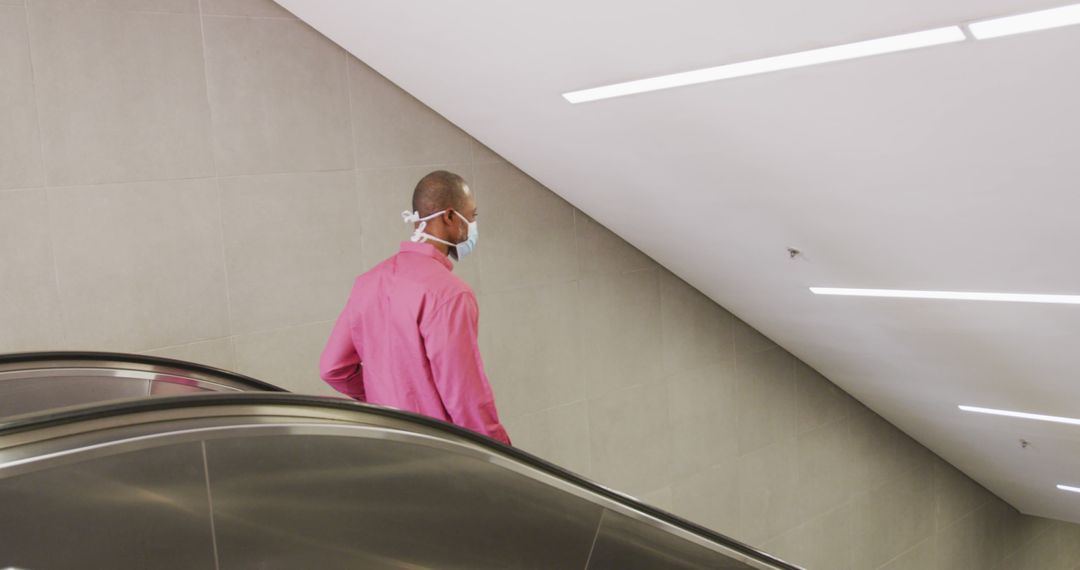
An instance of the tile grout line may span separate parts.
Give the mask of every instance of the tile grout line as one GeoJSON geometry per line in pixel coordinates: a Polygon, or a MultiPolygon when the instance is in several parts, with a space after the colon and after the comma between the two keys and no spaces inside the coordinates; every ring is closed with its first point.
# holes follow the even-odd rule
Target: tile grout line
{"type": "Polygon", "coordinates": [[[876,567],[877,570],[881,570],[902,557],[929,541],[937,541],[937,534],[935,533],[920,540],[908,548],[877,566],[876,567]]]}
{"type": "Polygon", "coordinates": [[[212,542],[212,548],[214,559],[214,566],[215,570],[219,570],[220,568],[214,516],[214,512],[209,472],[206,444],[205,440],[200,442],[201,447],[204,471],[204,477],[206,488],[208,503],[210,526],[212,542]]]}
{"type": "MultiPolygon", "coordinates": [[[[52,259],[53,279],[58,310],[59,332],[62,339],[62,345],[66,348],[69,342],[66,322],[67,314],[63,300],[55,235],[52,229],[55,225],[55,209],[53,203],[53,193],[50,189],[48,171],[45,154],[44,133],[42,126],[39,98],[37,94],[37,74],[33,59],[32,37],[30,11],[30,6],[28,2],[23,4],[23,8],[26,27],[27,55],[31,76],[31,93],[34,100],[35,120],[38,132],[38,144],[39,156],[42,174],[42,185],[39,189],[44,190],[49,231],[50,252],[52,259]]],[[[55,334],[54,330],[50,335],[55,334]]]]}
{"type": "Polygon", "coordinates": [[[67,313],[61,290],[61,284],[55,236],[52,229],[55,225],[53,201],[52,192],[49,188],[45,188],[46,211],[48,219],[50,250],[54,275],[54,283],[56,296],[59,312],[59,317],[60,333],[62,337],[64,348],[66,349],[69,343],[66,323],[67,313]]]}
{"type": "MultiPolygon", "coordinates": [[[[351,58],[355,57],[343,47],[341,47],[345,62],[345,82],[348,113],[348,118],[350,129],[349,149],[352,163],[351,178],[351,184],[355,213],[359,219],[363,217],[362,191],[360,187],[360,172],[358,168],[355,116],[353,102],[353,97],[351,73],[351,58]]],[[[359,250],[358,254],[361,265],[360,269],[364,269],[365,256],[364,251],[366,233],[361,223],[359,231],[360,237],[359,250]]]]}
{"type": "Polygon", "coordinates": [[[344,56],[345,66],[346,92],[348,107],[350,131],[350,151],[352,162],[352,168],[355,178],[358,171],[358,164],[356,142],[356,133],[355,116],[353,102],[352,82],[351,77],[351,60],[352,54],[343,48],[341,49],[344,56]]]}
{"type": "MultiPolygon", "coordinates": [[[[105,186],[121,186],[139,184],[153,184],[173,182],[262,177],[302,175],[307,174],[324,174],[354,172],[351,168],[343,169],[324,169],[293,171],[271,172],[244,174],[199,176],[166,178],[144,178],[125,180],[119,180],[77,184],[51,185],[47,187],[56,190],[72,190],[82,188],[93,188],[105,186]]],[[[0,192],[14,192],[40,189],[46,186],[38,186],[36,187],[19,187],[0,189],[0,192]]]]}
{"type": "Polygon", "coordinates": [[[203,63],[204,93],[211,130],[211,147],[210,151],[214,172],[214,186],[218,204],[219,223],[218,227],[221,246],[226,315],[226,330],[229,347],[229,353],[234,367],[238,365],[235,343],[232,339],[233,327],[233,319],[231,303],[231,292],[226,241],[224,215],[224,199],[217,153],[218,144],[217,137],[217,126],[209,92],[210,81],[209,76],[205,27],[205,15],[203,5],[203,0],[198,0],[197,5],[200,28],[200,49],[203,63]]]}
{"type": "Polygon", "coordinates": [[[49,186],[48,171],[46,164],[44,138],[44,132],[42,128],[41,114],[39,102],[39,98],[37,94],[37,74],[33,59],[32,36],[31,28],[30,7],[29,2],[23,3],[24,16],[26,25],[27,57],[30,69],[31,79],[31,93],[34,101],[35,117],[36,126],[38,131],[38,144],[39,156],[42,173],[42,186],[47,188],[49,186]]]}
{"type": "MultiPolygon", "coordinates": [[[[586,384],[583,391],[584,396],[581,402],[583,402],[585,407],[584,411],[586,419],[586,438],[587,464],[588,474],[590,478],[595,478],[593,461],[592,444],[592,423],[588,392],[588,385],[586,384]]],[[[578,305],[578,310],[580,310],[581,296],[581,289],[580,280],[574,281],[575,294],[578,305]]],[[[578,356],[579,362],[579,368],[581,359],[580,348],[580,338],[577,339],[579,352],[578,356]]],[[[575,328],[580,332],[580,321],[575,328]]]]}
{"type": "Polygon", "coordinates": [[[161,346],[140,350],[139,353],[145,353],[163,350],[187,347],[203,343],[226,340],[231,341],[242,336],[274,333],[304,327],[332,323],[337,322],[335,318],[321,320],[287,325],[266,329],[262,329],[241,333],[203,338],[194,341],[171,345],[161,346]]]}
{"type": "MultiPolygon", "coordinates": [[[[282,16],[254,15],[224,14],[206,14],[206,16],[214,18],[248,19],[274,20],[293,21],[304,22],[294,15],[282,16]]],[[[152,13],[162,13],[173,14],[169,12],[149,12],[152,13]]],[[[202,14],[201,0],[200,1],[200,14],[202,14]]]]}

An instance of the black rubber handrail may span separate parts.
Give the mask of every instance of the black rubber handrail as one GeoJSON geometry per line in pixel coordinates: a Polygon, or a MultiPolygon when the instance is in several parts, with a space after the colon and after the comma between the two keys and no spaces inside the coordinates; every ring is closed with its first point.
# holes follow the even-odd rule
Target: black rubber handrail
{"type": "Polygon", "coordinates": [[[236,373],[196,363],[153,356],[122,353],[83,351],[51,351],[43,352],[16,353],[0,355],[0,367],[9,364],[40,364],[72,361],[91,362],[103,365],[111,363],[127,363],[148,365],[176,369],[220,378],[253,390],[269,392],[287,392],[287,390],[259,380],[236,373]]]}
{"type": "Polygon", "coordinates": [[[121,401],[78,408],[44,412],[31,416],[25,416],[0,423],[0,436],[98,419],[130,414],[179,409],[245,405],[250,406],[302,406],[356,412],[408,422],[477,444],[491,452],[502,454],[538,470],[705,539],[738,553],[784,570],[802,570],[754,548],[701,526],[623,495],[521,450],[508,446],[482,435],[435,419],[402,411],[345,400],[287,393],[250,393],[219,393],[121,401]]]}

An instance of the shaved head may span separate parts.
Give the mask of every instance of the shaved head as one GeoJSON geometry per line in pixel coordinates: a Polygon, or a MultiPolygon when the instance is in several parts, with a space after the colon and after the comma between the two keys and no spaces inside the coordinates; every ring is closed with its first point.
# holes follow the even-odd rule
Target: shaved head
{"type": "Polygon", "coordinates": [[[416,186],[412,200],[412,206],[414,211],[419,213],[420,217],[425,217],[440,211],[451,209],[463,213],[468,204],[468,199],[470,192],[463,178],[457,174],[439,170],[431,173],[423,177],[416,186]]]}

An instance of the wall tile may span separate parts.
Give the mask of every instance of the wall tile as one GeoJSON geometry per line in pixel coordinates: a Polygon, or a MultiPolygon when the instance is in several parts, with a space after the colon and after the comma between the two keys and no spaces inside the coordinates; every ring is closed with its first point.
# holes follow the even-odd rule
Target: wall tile
{"type": "Polygon", "coordinates": [[[581,401],[517,417],[501,416],[514,446],[585,477],[590,476],[590,454],[588,405],[581,401]]]}
{"type": "Polygon", "coordinates": [[[995,498],[991,493],[969,478],[952,466],[942,461],[934,461],[933,466],[933,489],[935,504],[934,514],[936,529],[944,529],[995,498]]]}
{"type": "Polygon", "coordinates": [[[808,518],[817,516],[845,503],[853,496],[854,490],[853,481],[855,474],[852,463],[854,457],[851,452],[849,427],[847,421],[839,421],[798,435],[797,467],[799,480],[799,497],[804,516],[808,518]]]}
{"type": "Polygon", "coordinates": [[[980,559],[983,555],[980,551],[980,534],[982,522],[976,514],[962,519],[950,527],[940,531],[935,535],[936,541],[935,564],[930,567],[963,570],[979,570],[986,567],[980,565],[980,559]]]}
{"type": "Polygon", "coordinates": [[[342,49],[300,21],[206,16],[204,20],[208,93],[213,115],[216,160],[219,174],[226,175],[352,169],[353,162],[351,155],[348,92],[346,80],[346,55],[342,49]]]}
{"type": "Polygon", "coordinates": [[[750,453],[740,458],[738,467],[739,517],[739,531],[734,537],[752,545],[760,545],[784,532],[796,527],[803,522],[798,494],[798,475],[791,465],[792,458],[797,456],[797,441],[793,436],[750,453]]]}
{"type": "Polygon", "coordinates": [[[1055,528],[1049,532],[1034,538],[1031,542],[1005,558],[1000,568],[1011,570],[1074,570],[1075,566],[1066,565],[1061,554],[1062,548],[1055,528]]]}
{"type": "Polygon", "coordinates": [[[735,318],[733,323],[734,331],[734,341],[736,354],[740,356],[748,356],[756,352],[771,350],[779,348],[774,342],[740,319],[735,318]]]}
{"type": "Polygon", "coordinates": [[[796,386],[798,413],[798,428],[800,432],[811,430],[848,417],[851,410],[859,405],[841,389],[806,364],[796,359],[795,364],[796,386]]]}
{"type": "Polygon", "coordinates": [[[738,455],[738,443],[735,398],[735,380],[733,363],[729,362],[674,375],[666,380],[669,396],[669,413],[671,420],[672,469],[676,476],[687,476],[718,464],[733,465],[738,455]]]}
{"type": "Polygon", "coordinates": [[[1057,524],[1056,532],[1059,536],[1060,554],[1064,567],[1074,570],[1080,567],[1080,525],[1062,522],[1057,524]]]}
{"type": "Polygon", "coordinates": [[[0,353],[55,349],[64,348],[64,343],[60,307],[50,233],[48,203],[45,190],[0,191],[0,291],[0,353]]]}
{"type": "Polygon", "coordinates": [[[689,285],[666,270],[661,275],[661,298],[664,371],[670,373],[696,369],[720,362],[733,360],[733,318],[731,314],[689,285]]]}
{"type": "Polygon", "coordinates": [[[261,17],[296,18],[293,14],[272,0],[201,0],[201,6],[203,14],[210,15],[261,17]]]}
{"type": "Polygon", "coordinates": [[[0,6],[25,6],[25,0],[0,0],[0,6]]]}
{"type": "Polygon", "coordinates": [[[613,392],[589,401],[589,424],[591,448],[592,475],[601,482],[623,492],[634,494],[655,490],[671,484],[670,464],[671,460],[670,439],[668,435],[670,431],[666,390],[662,384],[654,385],[641,385],[613,392]]]}
{"type": "Polygon", "coordinates": [[[472,162],[476,164],[496,162],[506,162],[504,158],[483,144],[472,138],[472,162]]]}
{"type": "Polygon", "coordinates": [[[334,324],[329,321],[236,336],[233,340],[236,358],[236,368],[238,372],[297,393],[345,397],[328,386],[319,378],[319,359],[334,324]]]}
{"type": "Polygon", "coordinates": [[[927,450],[891,424],[865,407],[859,406],[851,412],[850,427],[852,434],[851,452],[854,457],[854,487],[859,490],[869,489],[877,486],[917,467],[928,466],[937,459],[927,450]]]}
{"type": "Polygon", "coordinates": [[[739,453],[744,454],[768,446],[796,434],[797,426],[796,390],[793,372],[793,358],[780,348],[736,356],[736,398],[738,425],[739,453]]]}
{"type": "Polygon", "coordinates": [[[586,391],[580,372],[579,308],[577,283],[571,282],[483,295],[481,311],[481,332],[486,370],[493,386],[499,411],[506,416],[518,416],[585,399],[586,391]]]}
{"type": "Polygon", "coordinates": [[[356,159],[357,168],[373,168],[468,163],[473,158],[473,144],[471,138],[463,131],[360,61],[349,57],[349,70],[356,159]]]}
{"type": "MultiPolygon", "coordinates": [[[[1045,518],[1024,515],[1020,517],[1017,526],[1016,532],[1019,545],[1025,545],[1030,542],[1036,537],[1047,531],[1059,523],[1045,518]]],[[[939,526],[939,530],[943,527],[939,526]]]]}
{"type": "Polygon", "coordinates": [[[225,178],[220,180],[233,333],[246,333],[337,318],[345,304],[355,277],[361,273],[361,239],[351,172],[330,172],[225,178]]]}
{"type": "Polygon", "coordinates": [[[796,564],[808,570],[845,570],[852,569],[851,551],[854,540],[852,524],[852,509],[850,505],[843,505],[813,519],[765,543],[762,548],[766,551],[790,563],[796,564]]]}
{"type": "Polygon", "coordinates": [[[484,260],[481,265],[483,290],[487,292],[500,291],[545,283],[563,282],[575,279],[578,274],[575,243],[574,210],[569,204],[508,163],[475,165],[472,186],[478,192],[481,235],[484,251],[484,260]]]}
{"type": "Polygon", "coordinates": [[[1008,554],[1021,548],[1015,532],[1021,521],[1020,515],[1005,503],[998,501],[991,501],[938,534],[938,568],[979,569],[994,567],[1008,554]]]}
{"type": "Polygon", "coordinates": [[[937,539],[933,536],[922,541],[898,556],[881,567],[881,570],[925,570],[938,567],[935,567],[937,539]]]}
{"type": "Polygon", "coordinates": [[[854,568],[876,568],[886,563],[933,534],[933,517],[927,515],[933,511],[933,494],[927,490],[931,487],[932,473],[930,467],[920,467],[894,479],[890,482],[857,496],[855,500],[853,523],[859,531],[859,539],[853,546],[854,568]]]}
{"type": "Polygon", "coordinates": [[[680,516],[727,536],[734,536],[740,531],[739,516],[740,495],[739,490],[739,470],[737,462],[733,459],[728,463],[711,467],[690,475],[677,478],[671,486],[673,511],[680,516]]]}
{"type": "Polygon", "coordinates": [[[622,275],[607,275],[584,279],[580,283],[581,315],[581,373],[591,397],[602,395],[618,389],[644,383],[656,386],[662,377],[659,350],[661,343],[661,328],[658,275],[653,270],[622,275]]]}
{"type": "Polygon", "coordinates": [[[229,371],[236,371],[236,362],[233,351],[232,343],[229,338],[223,338],[177,346],[160,348],[146,351],[142,354],[197,363],[229,371]]]}
{"type": "Polygon", "coordinates": [[[186,181],[137,183],[48,190],[53,215],[50,229],[54,239],[67,340],[70,348],[136,351],[226,336],[228,327],[222,249],[220,208],[213,180],[192,180],[186,181]]]}
{"type": "Polygon", "coordinates": [[[63,185],[202,177],[212,175],[210,116],[207,104],[199,17],[195,14],[173,14],[89,9],[54,0],[43,0],[30,3],[31,43],[46,165],[50,184],[63,185]]]}
{"type": "Polygon", "coordinates": [[[852,558],[852,544],[857,540],[852,520],[853,509],[850,504],[845,504],[809,521],[800,528],[800,551],[798,563],[809,569],[836,570],[855,569],[852,558]]]}
{"type": "MultiPolygon", "coordinates": [[[[400,244],[411,236],[413,229],[411,225],[403,223],[401,213],[410,208],[412,194],[417,183],[427,174],[438,168],[445,169],[463,176],[469,184],[473,167],[469,165],[448,165],[441,167],[419,167],[367,170],[361,170],[357,174],[362,242],[363,268],[369,269],[399,251],[400,244]]],[[[476,252],[454,265],[454,273],[472,286],[478,293],[480,289],[479,276],[488,242],[483,226],[480,232],[485,235],[481,240],[476,252]]],[[[477,193],[476,198],[480,210],[485,207],[482,197],[477,193]]]]}
{"type": "Polygon", "coordinates": [[[653,260],[621,238],[582,212],[575,209],[576,238],[581,275],[588,275],[612,273],[623,273],[647,269],[655,269],[659,267],[653,260]]]}
{"type": "Polygon", "coordinates": [[[638,497],[640,501],[644,503],[667,512],[674,512],[673,499],[673,492],[671,486],[667,486],[658,490],[642,494],[638,497]]]}
{"type": "Polygon", "coordinates": [[[759,549],[775,557],[788,562],[801,559],[801,527],[796,527],[777,536],[760,545],[759,549]]]}
{"type": "Polygon", "coordinates": [[[0,123],[0,189],[8,188],[40,186],[44,181],[39,131],[30,60],[29,38],[27,32],[25,7],[0,7],[0,107],[5,111],[0,123]]]}

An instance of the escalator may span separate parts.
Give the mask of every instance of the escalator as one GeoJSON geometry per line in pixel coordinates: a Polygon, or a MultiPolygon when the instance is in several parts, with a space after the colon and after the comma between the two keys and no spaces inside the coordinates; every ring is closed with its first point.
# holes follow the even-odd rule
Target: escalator
{"type": "MultiPolygon", "coordinates": [[[[85,398],[81,402],[59,399],[64,408],[37,407],[29,414],[0,417],[0,568],[31,570],[79,568],[230,569],[340,568],[405,569],[567,568],[580,569],[795,569],[768,555],[598,485],[519,450],[432,419],[351,401],[283,393],[274,387],[222,371],[176,362],[111,355],[67,354],[51,360],[46,355],[0,358],[0,400],[35,391],[18,379],[18,369],[61,389],[86,382],[150,383],[124,399],[85,398]],[[192,388],[178,395],[153,390],[154,383],[192,388]],[[59,381],[65,368],[74,375],[59,381]]],[[[35,402],[46,401],[39,387],[35,402]]],[[[98,388],[96,397],[113,392],[98,388]]]]}

